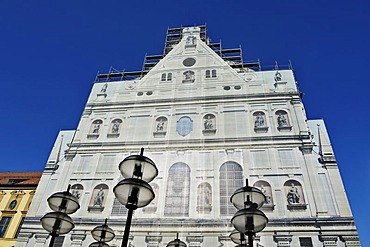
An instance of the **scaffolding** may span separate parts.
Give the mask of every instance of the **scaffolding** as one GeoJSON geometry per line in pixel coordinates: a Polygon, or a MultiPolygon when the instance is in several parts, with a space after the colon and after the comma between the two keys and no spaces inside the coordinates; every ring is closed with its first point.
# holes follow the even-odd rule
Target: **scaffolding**
{"type": "MultiPolygon", "coordinates": [[[[129,80],[140,79],[145,75],[162,59],[181,41],[184,27],[178,28],[168,28],[167,31],[165,43],[164,50],[162,55],[145,55],[143,65],[141,71],[127,72],[123,70],[121,71],[115,69],[111,67],[108,73],[102,74],[98,73],[96,77],[96,82],[105,82],[112,81],[129,80]]],[[[208,37],[206,25],[199,25],[200,31],[200,39],[204,42],[214,51],[225,61],[233,68],[243,71],[247,69],[261,70],[261,68],[259,60],[255,61],[245,62],[243,60],[241,47],[237,48],[227,49],[222,48],[221,42],[215,43],[211,43],[211,39],[208,37]]]]}

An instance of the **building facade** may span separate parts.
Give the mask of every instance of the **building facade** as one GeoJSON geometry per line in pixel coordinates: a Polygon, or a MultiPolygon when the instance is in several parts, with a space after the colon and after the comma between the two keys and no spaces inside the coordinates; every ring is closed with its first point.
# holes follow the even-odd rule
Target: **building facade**
{"type": "Polygon", "coordinates": [[[87,246],[93,242],[90,231],[108,217],[108,224],[116,231],[116,238],[108,244],[120,247],[127,210],[114,197],[113,188],[121,179],[118,165],[121,160],[131,154],[138,154],[143,146],[146,155],[156,163],[160,174],[151,183],[156,196],[149,206],[135,211],[131,228],[130,245],[138,247],[163,247],[177,236],[191,246],[213,247],[218,246],[236,246],[230,240],[229,235],[233,229],[230,220],[236,210],[229,201],[232,194],[236,189],[245,185],[245,179],[249,179],[249,184],[261,189],[266,194],[266,202],[262,209],[269,219],[267,227],[257,236],[254,244],[261,247],[280,246],[338,246],[360,246],[358,235],[323,119],[308,121],[292,69],[288,67],[263,71],[258,63],[244,63],[241,54],[241,49],[223,49],[220,43],[211,43],[205,26],[168,29],[163,56],[146,56],[142,71],[128,72],[111,71],[97,76],[76,131],[63,131],[59,133],[43,174],[33,202],[18,239],[17,246],[46,246],[51,237],[41,228],[40,219],[49,209],[46,200],[53,192],[65,190],[70,183],[74,195],[80,200],[81,208],[72,216],[76,225],[72,232],[64,236],[59,237],[55,246],[87,246]]]}
{"type": "Polygon", "coordinates": [[[27,212],[29,208],[37,186],[42,174],[41,172],[0,172],[0,208],[1,212],[0,217],[0,246],[5,247],[10,247],[15,246],[16,240],[27,212]]]}

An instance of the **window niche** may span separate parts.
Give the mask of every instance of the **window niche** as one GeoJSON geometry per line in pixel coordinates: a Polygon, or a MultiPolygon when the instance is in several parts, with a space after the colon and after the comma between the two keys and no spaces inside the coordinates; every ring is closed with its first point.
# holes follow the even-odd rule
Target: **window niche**
{"type": "Polygon", "coordinates": [[[266,133],[268,131],[268,127],[266,121],[266,117],[265,113],[261,111],[258,111],[253,113],[254,125],[254,131],[257,133],[266,133]]]}
{"type": "Polygon", "coordinates": [[[161,116],[161,117],[156,118],[155,123],[154,129],[153,133],[154,137],[164,137],[166,134],[167,127],[168,121],[166,117],[161,116]]]}
{"type": "Polygon", "coordinates": [[[263,206],[262,207],[263,210],[269,211],[273,211],[275,206],[273,201],[272,190],[271,186],[268,182],[264,181],[256,181],[253,186],[259,188],[262,192],[265,195],[266,199],[263,206]]]}
{"type": "Polygon", "coordinates": [[[15,190],[10,193],[11,195],[10,199],[8,201],[8,205],[7,203],[6,210],[9,211],[16,211],[23,197],[26,193],[24,191],[20,190],[15,190]]]}
{"type": "Polygon", "coordinates": [[[290,123],[287,112],[282,110],[278,110],[280,111],[276,111],[276,113],[275,113],[278,126],[277,129],[280,131],[291,131],[292,127],[290,124],[290,123]]]}
{"type": "Polygon", "coordinates": [[[119,137],[120,133],[121,126],[122,124],[122,120],[120,119],[115,119],[111,122],[110,129],[110,130],[107,136],[109,138],[115,138],[119,137]]]}
{"type": "Polygon", "coordinates": [[[203,131],[202,131],[204,135],[214,134],[216,131],[216,119],[215,115],[211,114],[206,114],[203,118],[203,131]]]}
{"type": "Polygon", "coordinates": [[[206,182],[202,182],[204,183],[199,184],[197,190],[197,207],[196,209],[198,213],[210,213],[212,210],[212,188],[210,184],[206,182]]]}
{"type": "Polygon", "coordinates": [[[91,139],[95,139],[98,138],[101,131],[101,129],[103,122],[102,120],[98,119],[99,120],[94,120],[91,125],[90,131],[88,135],[86,136],[91,139]]]}
{"type": "Polygon", "coordinates": [[[98,212],[102,212],[104,209],[105,204],[108,191],[108,186],[104,184],[99,184],[94,188],[90,201],[88,209],[89,212],[94,212],[94,213],[98,212]]]}
{"type": "Polygon", "coordinates": [[[294,180],[289,180],[284,183],[284,189],[287,202],[287,206],[288,210],[294,211],[297,210],[305,210],[307,209],[307,205],[305,202],[304,194],[303,193],[303,189],[301,185],[298,181],[294,180]]]}

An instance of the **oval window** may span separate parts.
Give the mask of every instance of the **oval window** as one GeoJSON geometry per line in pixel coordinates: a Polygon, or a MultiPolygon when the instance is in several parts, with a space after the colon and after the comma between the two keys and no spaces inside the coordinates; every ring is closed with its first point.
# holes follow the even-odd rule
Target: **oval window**
{"type": "Polygon", "coordinates": [[[8,208],[10,209],[8,210],[12,210],[16,207],[17,203],[17,200],[12,200],[14,201],[11,201],[8,208]]]}
{"type": "Polygon", "coordinates": [[[185,58],[187,59],[183,60],[183,64],[184,66],[189,67],[193,66],[196,62],[197,61],[193,58],[185,58]]]}

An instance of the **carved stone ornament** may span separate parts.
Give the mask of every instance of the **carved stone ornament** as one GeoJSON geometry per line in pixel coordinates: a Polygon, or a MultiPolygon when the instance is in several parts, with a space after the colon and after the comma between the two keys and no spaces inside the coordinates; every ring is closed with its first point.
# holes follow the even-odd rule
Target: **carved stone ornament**
{"type": "Polygon", "coordinates": [[[125,81],[124,83],[125,89],[132,90],[136,88],[137,86],[137,81],[133,80],[131,81],[125,81]]]}

